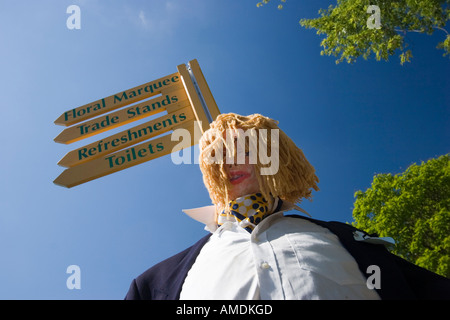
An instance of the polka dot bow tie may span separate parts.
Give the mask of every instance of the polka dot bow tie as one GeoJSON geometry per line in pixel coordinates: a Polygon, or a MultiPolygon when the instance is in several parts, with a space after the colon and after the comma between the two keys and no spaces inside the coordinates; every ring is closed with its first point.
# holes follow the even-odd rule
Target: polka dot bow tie
{"type": "MultiPolygon", "coordinates": [[[[229,221],[237,221],[241,227],[251,233],[256,226],[260,222],[269,215],[276,210],[269,210],[268,202],[261,193],[255,193],[238,198],[229,202],[230,213],[228,214],[224,211],[218,215],[218,225],[220,226],[229,221]]],[[[277,209],[281,206],[281,199],[279,199],[278,203],[273,203],[277,209]]]]}

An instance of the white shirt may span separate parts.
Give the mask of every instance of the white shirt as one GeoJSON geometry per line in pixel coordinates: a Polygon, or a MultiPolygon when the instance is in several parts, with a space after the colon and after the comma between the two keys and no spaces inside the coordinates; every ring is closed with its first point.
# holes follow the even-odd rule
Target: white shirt
{"type": "MultiPolygon", "coordinates": [[[[227,222],[215,231],[211,223],[207,227],[213,234],[201,250],[194,264],[188,273],[182,288],[180,299],[221,299],[225,300],[232,299],[248,300],[261,299],[265,300],[274,299],[380,299],[376,291],[367,288],[366,279],[360,271],[354,258],[342,247],[337,236],[325,228],[303,219],[285,217],[282,211],[269,216],[259,223],[251,234],[234,222],[227,222]]],[[[212,222],[210,216],[205,223],[212,222]]]]}

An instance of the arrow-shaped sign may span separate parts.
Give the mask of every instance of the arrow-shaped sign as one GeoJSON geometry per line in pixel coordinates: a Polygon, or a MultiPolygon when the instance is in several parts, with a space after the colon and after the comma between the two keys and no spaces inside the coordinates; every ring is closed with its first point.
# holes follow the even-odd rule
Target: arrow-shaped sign
{"type": "MultiPolygon", "coordinates": [[[[197,142],[194,141],[188,144],[177,141],[172,141],[170,134],[154,139],[103,157],[95,159],[65,170],[54,180],[55,184],[69,188],[131,167],[166,155],[180,150],[186,147],[189,147],[197,142]]],[[[194,127],[198,122],[191,122],[186,129],[190,132],[191,139],[195,139],[194,127]]]]}
{"type": "Polygon", "coordinates": [[[180,89],[175,91],[164,91],[162,96],[133,105],[94,119],[73,126],[63,130],[54,140],[55,142],[69,144],[78,141],[131,122],[136,121],[163,111],[170,107],[181,108],[187,106],[189,102],[182,85],[172,88],[180,89]]]}
{"type": "Polygon", "coordinates": [[[69,126],[97,116],[135,102],[151,97],[160,93],[171,86],[179,84],[180,80],[178,72],[170,75],[118,93],[65,112],[53,123],[58,125],[69,126]]]}
{"type": "Polygon", "coordinates": [[[171,112],[165,116],[146,122],[140,125],[113,135],[85,146],[69,152],[57,163],[64,167],[72,167],[117,151],[167,132],[184,123],[193,121],[194,117],[191,106],[188,106],[181,109],[171,112]]]}

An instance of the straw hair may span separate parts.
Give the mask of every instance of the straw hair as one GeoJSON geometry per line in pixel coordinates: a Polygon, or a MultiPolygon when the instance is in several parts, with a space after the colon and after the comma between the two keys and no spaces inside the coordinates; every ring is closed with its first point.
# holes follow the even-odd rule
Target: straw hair
{"type": "MultiPolygon", "coordinates": [[[[250,130],[255,137],[260,137],[259,133],[260,129],[266,129],[268,138],[262,142],[263,138],[258,140],[258,147],[267,147],[270,152],[277,149],[272,149],[270,136],[273,129],[277,129],[279,134],[278,150],[279,154],[279,167],[276,173],[269,175],[261,175],[261,169],[269,166],[270,164],[262,165],[259,158],[255,164],[255,170],[261,192],[271,206],[274,196],[293,203],[300,203],[303,198],[311,200],[311,189],[318,190],[317,184],[319,180],[315,173],[315,169],[308,161],[301,150],[295,144],[278,126],[278,121],[256,114],[245,116],[232,113],[219,115],[210,125],[210,129],[205,132],[199,142],[200,150],[199,163],[205,185],[212,201],[218,211],[227,208],[226,204],[232,199],[228,199],[228,192],[231,187],[225,169],[226,161],[211,161],[211,156],[217,156],[216,151],[221,156],[222,152],[219,146],[227,147],[224,133],[231,130],[243,132],[250,130]]],[[[247,137],[245,147],[247,152],[253,148],[248,141],[252,140],[247,137]]],[[[226,149],[235,157],[237,148],[226,149]]]]}

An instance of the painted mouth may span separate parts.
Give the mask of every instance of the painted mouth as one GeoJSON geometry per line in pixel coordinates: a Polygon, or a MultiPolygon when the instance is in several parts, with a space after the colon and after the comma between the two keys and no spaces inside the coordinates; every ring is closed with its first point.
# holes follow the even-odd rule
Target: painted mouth
{"type": "Polygon", "coordinates": [[[250,177],[250,174],[246,172],[239,171],[237,172],[230,172],[230,180],[229,180],[231,184],[235,185],[240,183],[246,179],[250,177]]]}

